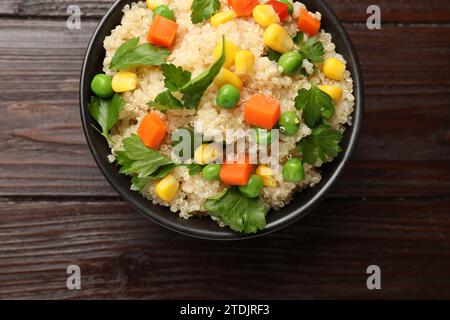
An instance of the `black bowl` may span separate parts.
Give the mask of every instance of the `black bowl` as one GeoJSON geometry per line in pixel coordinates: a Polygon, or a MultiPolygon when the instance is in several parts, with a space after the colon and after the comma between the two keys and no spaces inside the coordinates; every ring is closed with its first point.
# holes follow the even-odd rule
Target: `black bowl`
{"type": "Polygon", "coordinates": [[[95,75],[102,71],[102,64],[104,57],[103,39],[120,23],[122,16],[122,7],[137,0],[119,0],[110,8],[97,27],[89,43],[82,68],[80,87],[80,101],[82,122],[87,141],[94,158],[105,177],[118,193],[140,213],[151,220],[171,230],[187,235],[205,239],[230,240],[249,238],[264,235],[280,229],[302,218],[318,204],[341,174],[345,166],[349,161],[358,139],[361,127],[364,101],[364,94],[363,81],[358,59],[352,44],[343,26],[329,7],[321,0],[303,0],[310,11],[318,11],[322,13],[322,26],[327,32],[331,33],[338,52],[342,54],[348,62],[347,66],[354,80],[354,92],[356,103],[352,126],[346,130],[341,146],[344,150],[333,162],[326,165],[322,168],[322,181],[314,188],[305,190],[295,196],[292,202],[279,211],[271,211],[267,217],[267,225],[265,229],[256,234],[250,235],[238,234],[227,228],[220,228],[213,220],[206,218],[194,218],[187,221],[170,212],[168,208],[152,204],[136,192],[130,190],[130,179],[119,173],[116,165],[109,163],[107,156],[111,153],[104,138],[93,129],[94,121],[88,111],[88,104],[91,95],[90,82],[95,75]]]}

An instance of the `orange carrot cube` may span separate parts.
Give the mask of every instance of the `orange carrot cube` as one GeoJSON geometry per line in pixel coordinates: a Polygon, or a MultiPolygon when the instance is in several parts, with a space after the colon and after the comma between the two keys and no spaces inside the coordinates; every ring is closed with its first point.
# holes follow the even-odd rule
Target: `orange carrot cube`
{"type": "Polygon", "coordinates": [[[162,16],[157,15],[154,19],[147,36],[147,41],[152,44],[158,46],[164,47],[168,47],[172,46],[176,36],[178,28],[178,24],[175,22],[162,16]]]}
{"type": "Polygon", "coordinates": [[[245,156],[244,158],[238,161],[223,164],[220,173],[220,177],[224,184],[234,186],[246,186],[252,173],[254,168],[252,164],[250,164],[249,157],[245,156]]]}
{"type": "Polygon", "coordinates": [[[138,135],[146,146],[152,149],[158,149],[163,141],[167,132],[167,126],[165,122],[161,119],[157,113],[152,112],[144,117],[138,129],[138,135]]]}
{"type": "Polygon", "coordinates": [[[271,130],[276,124],[280,116],[280,105],[279,101],[271,97],[260,94],[255,94],[245,105],[244,114],[244,118],[246,122],[252,125],[266,129],[271,130]]]}

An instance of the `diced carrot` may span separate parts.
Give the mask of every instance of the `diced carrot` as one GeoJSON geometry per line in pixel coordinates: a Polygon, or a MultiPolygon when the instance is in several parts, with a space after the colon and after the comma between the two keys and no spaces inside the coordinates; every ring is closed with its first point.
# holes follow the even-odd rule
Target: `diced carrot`
{"type": "Polygon", "coordinates": [[[270,0],[263,4],[271,5],[279,17],[281,22],[284,22],[287,18],[289,15],[289,8],[287,4],[280,1],[272,0],[270,0]]]}
{"type": "Polygon", "coordinates": [[[301,31],[306,33],[311,36],[312,36],[316,35],[319,31],[320,30],[321,22],[313,17],[309,15],[308,11],[306,9],[302,8],[300,12],[300,13],[298,21],[298,26],[301,31]]]}
{"type": "Polygon", "coordinates": [[[228,4],[233,10],[236,14],[238,16],[245,17],[243,16],[248,16],[252,15],[253,9],[259,4],[259,0],[228,0],[228,4]]]}
{"type": "Polygon", "coordinates": [[[153,149],[158,149],[160,146],[167,132],[167,126],[165,122],[161,119],[157,113],[152,112],[145,116],[140,125],[138,129],[138,135],[146,146],[153,149]]]}
{"type": "Polygon", "coordinates": [[[246,186],[252,173],[254,168],[252,164],[250,164],[249,157],[245,156],[244,158],[238,161],[223,164],[221,168],[220,177],[224,184],[234,186],[246,186]]]}
{"type": "Polygon", "coordinates": [[[148,42],[157,46],[170,47],[173,43],[175,39],[178,28],[178,23],[159,15],[155,17],[153,22],[149,30],[147,37],[148,42]]]}
{"type": "Polygon", "coordinates": [[[246,102],[244,112],[244,118],[246,122],[252,125],[266,129],[270,130],[274,127],[278,120],[280,116],[280,105],[279,101],[271,97],[260,94],[256,94],[246,102]]]}

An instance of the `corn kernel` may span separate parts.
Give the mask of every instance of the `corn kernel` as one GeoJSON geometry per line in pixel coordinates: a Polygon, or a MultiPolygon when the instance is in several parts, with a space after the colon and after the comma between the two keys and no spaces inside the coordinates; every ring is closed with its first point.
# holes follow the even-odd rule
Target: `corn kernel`
{"type": "Polygon", "coordinates": [[[336,86],[326,85],[321,85],[323,86],[319,86],[319,89],[326,93],[336,102],[341,99],[343,92],[344,91],[340,88],[336,86]]]}
{"type": "Polygon", "coordinates": [[[214,27],[218,27],[220,25],[232,20],[237,17],[236,13],[232,10],[226,10],[228,11],[221,12],[216,14],[212,16],[210,21],[211,23],[214,27]]]}
{"type": "Polygon", "coordinates": [[[166,4],[164,0],[146,0],[147,7],[152,10],[153,10],[157,7],[161,5],[162,5],[166,4]]]}
{"type": "Polygon", "coordinates": [[[346,68],[345,64],[335,58],[329,58],[324,62],[323,69],[324,75],[331,79],[336,80],[341,80],[343,76],[344,72],[346,68]]]}
{"type": "Polygon", "coordinates": [[[265,187],[276,187],[277,185],[276,181],[273,177],[274,173],[272,169],[267,166],[263,165],[259,165],[256,171],[256,173],[262,180],[265,187]]]}
{"type": "Polygon", "coordinates": [[[113,77],[112,82],[112,90],[118,93],[121,93],[134,90],[137,87],[138,79],[137,75],[134,73],[126,71],[120,71],[113,77]]]}
{"type": "Polygon", "coordinates": [[[252,70],[254,66],[255,62],[255,57],[253,53],[247,50],[242,50],[238,52],[237,52],[235,56],[235,60],[236,74],[242,75],[247,74],[249,74],[252,70]]]}
{"type": "MultiPolygon", "coordinates": [[[[239,50],[237,46],[232,42],[227,40],[225,40],[225,56],[226,54],[225,62],[223,66],[226,68],[230,67],[234,64],[235,60],[235,56],[236,54],[239,50]]],[[[220,41],[215,48],[213,52],[213,57],[217,60],[219,59],[222,53],[222,47],[223,43],[221,39],[220,41]]]]}
{"type": "Polygon", "coordinates": [[[173,175],[169,174],[159,182],[158,183],[155,188],[155,192],[159,198],[160,198],[166,202],[171,202],[176,196],[178,192],[179,188],[180,185],[178,181],[173,175]]]}
{"type": "Polygon", "coordinates": [[[280,23],[280,18],[271,5],[257,5],[253,10],[253,17],[256,22],[260,25],[264,27],[266,27],[274,23],[280,23]]]}
{"type": "Polygon", "coordinates": [[[265,45],[274,50],[280,53],[284,53],[289,51],[294,48],[294,43],[292,39],[284,28],[278,24],[275,23],[270,25],[264,32],[264,41],[265,45]]]}
{"type": "Polygon", "coordinates": [[[236,75],[230,71],[224,68],[222,68],[220,72],[216,77],[214,81],[215,84],[220,88],[226,84],[230,84],[234,86],[239,90],[242,90],[243,86],[243,81],[236,75]]]}
{"type": "Polygon", "coordinates": [[[195,162],[201,165],[205,165],[214,161],[221,155],[221,151],[218,146],[217,144],[213,143],[209,144],[204,144],[199,147],[195,150],[194,157],[195,162]]]}

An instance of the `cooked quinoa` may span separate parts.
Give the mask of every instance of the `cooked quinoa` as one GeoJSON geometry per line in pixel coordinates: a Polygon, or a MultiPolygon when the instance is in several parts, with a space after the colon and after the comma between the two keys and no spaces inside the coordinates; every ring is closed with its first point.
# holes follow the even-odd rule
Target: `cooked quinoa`
{"type": "MultiPolygon", "coordinates": [[[[321,64],[316,64],[319,70],[308,60],[303,60],[302,66],[308,76],[298,74],[291,76],[283,75],[283,68],[266,56],[267,50],[263,39],[265,27],[260,26],[251,16],[246,18],[237,18],[215,27],[208,22],[193,24],[191,20],[191,0],[165,0],[175,15],[178,28],[175,43],[166,61],[191,72],[193,78],[212,65],[215,61],[212,52],[223,36],[243,50],[250,50],[256,58],[251,73],[242,78],[244,82],[239,105],[233,109],[225,109],[217,107],[216,98],[219,88],[212,84],[205,92],[197,109],[174,109],[163,112],[150,108],[148,102],[154,100],[158,94],[166,90],[162,71],[156,67],[144,67],[133,69],[138,78],[137,89],[121,94],[125,104],[119,115],[119,120],[110,132],[111,161],[115,161],[115,153],[123,150],[122,140],[136,134],[143,119],[150,111],[156,112],[167,123],[168,135],[158,151],[168,157],[172,157],[172,145],[170,141],[170,133],[179,128],[190,127],[207,137],[212,136],[216,129],[224,133],[226,129],[245,130],[252,128],[244,119],[243,106],[245,102],[258,93],[273,97],[280,102],[281,112],[294,111],[302,119],[302,110],[296,109],[294,101],[300,89],[311,89],[312,84],[337,86],[343,90],[341,100],[334,102],[335,114],[327,122],[333,129],[344,132],[346,126],[351,124],[351,116],[354,109],[353,82],[349,71],[345,71],[341,81],[328,79],[321,70],[321,64]]],[[[207,215],[204,205],[207,200],[223,191],[226,187],[220,180],[210,181],[203,178],[201,174],[190,175],[186,166],[177,166],[171,174],[179,183],[179,191],[170,203],[164,201],[154,192],[158,181],[151,181],[142,190],[143,196],[156,204],[169,207],[171,211],[187,219],[193,216],[207,215]]],[[[148,26],[152,24],[153,17],[152,10],[147,7],[145,2],[137,2],[124,7],[122,21],[103,42],[106,53],[102,69],[106,75],[113,76],[117,73],[110,70],[111,60],[120,46],[130,39],[138,37],[140,44],[147,43],[148,26]]],[[[284,181],[281,166],[274,172],[276,187],[264,187],[261,192],[261,199],[264,203],[266,214],[271,209],[278,210],[290,202],[295,193],[305,188],[317,186],[321,179],[320,167],[323,161],[319,161],[313,166],[304,162],[304,179],[297,183],[284,181]]],[[[296,134],[292,136],[280,135],[280,164],[292,157],[292,152],[300,141],[311,134],[311,129],[302,121],[296,134]]],[[[335,58],[346,64],[343,56],[336,52],[331,35],[322,29],[317,36],[325,49],[324,59],[335,58]]],[[[301,9],[306,7],[301,3],[295,1],[293,14],[282,24],[292,38],[298,33],[297,20],[301,9]]],[[[222,12],[228,8],[227,0],[220,0],[222,12]]],[[[319,21],[322,17],[318,12],[309,14],[319,21]]],[[[231,137],[225,142],[230,143],[235,139],[231,137]]],[[[219,219],[212,217],[222,225],[219,219]]]]}

